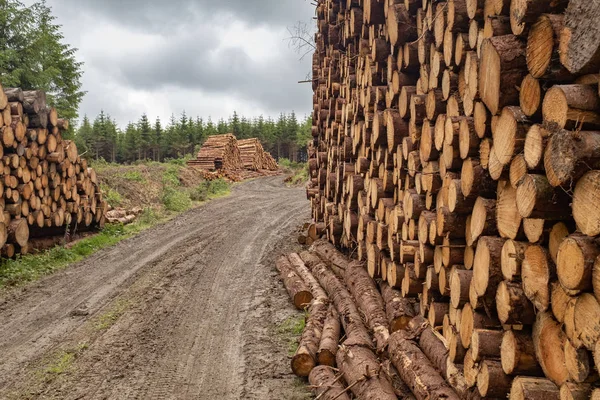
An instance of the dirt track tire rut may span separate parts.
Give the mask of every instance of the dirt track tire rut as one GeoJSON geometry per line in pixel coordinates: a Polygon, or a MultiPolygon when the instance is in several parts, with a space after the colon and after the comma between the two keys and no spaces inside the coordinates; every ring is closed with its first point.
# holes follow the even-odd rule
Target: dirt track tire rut
{"type": "Polygon", "coordinates": [[[307,393],[292,382],[286,345],[276,335],[276,325],[294,313],[273,271],[272,261],[280,252],[294,248],[292,234],[309,215],[309,208],[300,188],[290,189],[283,186],[281,177],[258,179],[236,186],[229,197],[211,202],[115,246],[0,301],[0,398],[131,399],[303,399],[307,393]],[[47,363],[74,349],[78,355],[67,370],[56,376],[46,373],[47,363]]]}

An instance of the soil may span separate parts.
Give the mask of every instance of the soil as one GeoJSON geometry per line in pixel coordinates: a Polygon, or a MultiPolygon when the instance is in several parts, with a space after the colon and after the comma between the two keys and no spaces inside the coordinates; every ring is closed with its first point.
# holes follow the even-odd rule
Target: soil
{"type": "Polygon", "coordinates": [[[274,259],[282,253],[297,249],[294,236],[300,225],[309,218],[309,205],[300,188],[286,188],[282,176],[255,180],[235,186],[229,197],[213,201],[97,254],[82,262],[18,291],[0,297],[0,398],[121,399],[309,399],[306,388],[290,372],[289,337],[282,333],[281,326],[288,320],[301,318],[302,314],[294,309],[274,270],[274,259]]]}

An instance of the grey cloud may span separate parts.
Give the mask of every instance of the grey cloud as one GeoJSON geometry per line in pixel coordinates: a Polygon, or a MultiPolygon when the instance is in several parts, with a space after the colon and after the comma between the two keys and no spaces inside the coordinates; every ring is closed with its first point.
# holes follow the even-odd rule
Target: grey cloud
{"type": "MultiPolygon", "coordinates": [[[[310,85],[300,85],[295,82],[303,79],[310,70],[310,56],[299,63],[297,53],[287,47],[285,27],[294,25],[298,21],[310,22],[314,9],[309,0],[47,0],[63,26],[67,42],[79,47],[80,57],[85,61],[84,88],[88,93],[82,104],[81,116],[86,113],[91,116],[104,109],[122,124],[138,118],[140,113],[145,111],[143,102],[127,100],[133,93],[138,100],[141,92],[151,97],[164,96],[165,109],[180,112],[183,107],[192,115],[207,116],[202,104],[193,104],[189,97],[200,103],[216,98],[227,98],[234,104],[247,104],[249,109],[261,110],[273,116],[293,110],[302,115],[310,111],[312,99],[310,85]],[[251,28],[260,26],[278,37],[277,44],[271,51],[272,59],[267,63],[256,62],[240,47],[232,47],[219,36],[219,31],[240,22],[251,28]],[[105,41],[99,28],[92,38],[88,35],[85,43],[81,41],[81,36],[90,20],[98,20],[98,27],[116,25],[124,31],[123,40],[129,40],[127,32],[143,32],[164,40],[154,41],[155,45],[140,43],[135,55],[106,51],[99,53],[93,48],[85,48],[92,40],[105,41]],[[120,98],[116,102],[114,95],[105,91],[119,87],[120,98]]],[[[221,116],[228,116],[233,110],[223,108],[221,116]]],[[[219,108],[210,102],[213,110],[219,108]]],[[[213,113],[213,120],[219,116],[213,113]]]]}
{"type": "Polygon", "coordinates": [[[73,8],[98,14],[122,24],[144,30],[159,30],[166,32],[175,25],[191,22],[201,17],[201,23],[211,24],[215,23],[215,19],[230,16],[235,20],[241,21],[254,25],[263,24],[271,26],[285,26],[292,25],[298,20],[305,20],[314,14],[314,8],[308,0],[163,0],[63,0],[54,2],[55,8],[73,8]]]}

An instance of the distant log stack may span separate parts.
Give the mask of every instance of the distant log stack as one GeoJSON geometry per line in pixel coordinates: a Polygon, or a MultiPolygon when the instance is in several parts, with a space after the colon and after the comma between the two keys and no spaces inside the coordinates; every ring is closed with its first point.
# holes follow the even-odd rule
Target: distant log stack
{"type": "MultiPolygon", "coordinates": [[[[59,118],[56,109],[47,106],[45,92],[37,90],[25,91],[19,88],[3,88],[0,84],[0,156],[3,162],[0,184],[0,245],[2,257],[10,257],[44,247],[40,244],[44,239],[59,235],[65,238],[69,234],[91,230],[104,225],[108,206],[101,193],[95,171],[88,167],[87,161],[81,158],[73,141],[63,139],[63,135],[69,127],[69,121],[59,118]]],[[[53,239],[47,239],[46,243],[52,243],[53,239]]]]}
{"type": "MultiPolygon", "coordinates": [[[[600,39],[600,2],[585,0],[322,0],[317,2],[316,50],[313,57],[313,145],[309,154],[310,181],[306,190],[312,206],[313,221],[308,231],[311,242],[322,237],[363,261],[372,278],[384,281],[403,298],[420,300],[419,311],[438,332],[447,352],[447,361],[422,340],[416,344],[460,398],[486,397],[499,398],[587,398],[599,381],[592,364],[600,362],[600,39]]],[[[411,359],[391,353],[389,357],[417,398],[425,398],[427,381],[439,389],[441,384],[428,367],[408,371],[411,359]]],[[[416,360],[424,360],[413,343],[395,335],[393,348],[408,347],[416,360]]]]}
{"type": "Polygon", "coordinates": [[[248,170],[267,170],[274,171],[278,169],[277,163],[274,159],[268,152],[264,151],[263,147],[259,140],[255,138],[250,139],[237,140],[243,167],[248,170]]]}
{"type": "Polygon", "coordinates": [[[210,136],[203,145],[196,159],[188,162],[188,165],[198,167],[205,170],[212,171],[220,170],[235,171],[243,169],[243,166],[237,139],[233,134],[218,135],[210,136]]]}

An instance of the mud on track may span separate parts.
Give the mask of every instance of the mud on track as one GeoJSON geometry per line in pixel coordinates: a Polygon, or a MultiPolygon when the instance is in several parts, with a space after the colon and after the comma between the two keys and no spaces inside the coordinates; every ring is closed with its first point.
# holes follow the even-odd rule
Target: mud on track
{"type": "Polygon", "coordinates": [[[288,344],[278,331],[277,326],[291,316],[297,316],[276,277],[272,262],[277,255],[294,247],[293,233],[309,216],[309,206],[301,188],[290,189],[283,186],[281,177],[255,180],[236,186],[229,197],[211,202],[95,255],[80,263],[0,300],[0,398],[121,399],[304,399],[308,394],[290,373],[288,344]]]}

